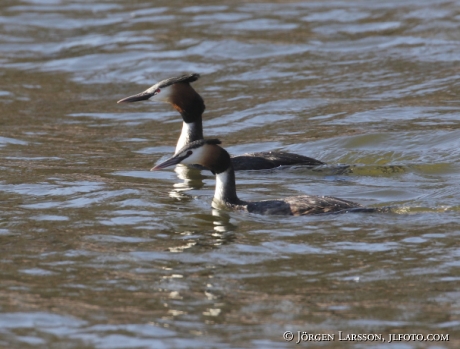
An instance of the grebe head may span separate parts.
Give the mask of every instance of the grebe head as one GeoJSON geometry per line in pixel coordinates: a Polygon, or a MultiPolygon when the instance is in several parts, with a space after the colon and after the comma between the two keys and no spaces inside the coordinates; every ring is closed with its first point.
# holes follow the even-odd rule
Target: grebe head
{"type": "Polygon", "coordinates": [[[230,157],[228,156],[228,162],[222,160],[223,153],[228,154],[227,152],[217,145],[222,143],[217,139],[201,139],[193,142],[185,146],[177,152],[174,156],[152,168],[151,171],[155,171],[179,164],[179,163],[191,165],[196,164],[203,166],[215,173],[220,173],[226,170],[229,165],[230,157]]]}
{"type": "MultiPolygon", "coordinates": [[[[193,88],[189,83],[196,81],[201,76],[198,74],[189,74],[166,79],[154,85],[145,91],[141,93],[121,99],[116,103],[124,103],[141,101],[146,100],[165,102],[171,104],[181,115],[185,123],[201,122],[202,115],[205,109],[204,101],[201,97],[193,88]]],[[[201,124],[200,125],[200,133],[202,133],[201,124]]]]}
{"type": "Polygon", "coordinates": [[[169,78],[159,82],[152,86],[148,89],[141,93],[124,98],[118,101],[117,103],[125,103],[141,101],[146,100],[158,101],[162,102],[171,103],[175,93],[179,93],[181,91],[175,91],[174,85],[178,83],[188,84],[195,81],[199,79],[200,75],[198,74],[187,74],[177,77],[169,78]]]}

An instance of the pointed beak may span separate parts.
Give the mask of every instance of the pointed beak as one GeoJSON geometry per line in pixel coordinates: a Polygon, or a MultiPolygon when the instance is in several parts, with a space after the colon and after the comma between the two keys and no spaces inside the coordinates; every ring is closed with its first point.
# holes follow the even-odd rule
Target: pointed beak
{"type": "Polygon", "coordinates": [[[155,171],[159,170],[172,166],[179,164],[182,160],[186,158],[186,156],[178,157],[179,156],[174,156],[157,165],[153,167],[150,171],[155,171]]]}
{"type": "Polygon", "coordinates": [[[131,96],[124,98],[118,101],[117,103],[124,103],[135,102],[144,100],[148,100],[150,98],[155,94],[150,92],[144,91],[144,92],[131,96]]]}

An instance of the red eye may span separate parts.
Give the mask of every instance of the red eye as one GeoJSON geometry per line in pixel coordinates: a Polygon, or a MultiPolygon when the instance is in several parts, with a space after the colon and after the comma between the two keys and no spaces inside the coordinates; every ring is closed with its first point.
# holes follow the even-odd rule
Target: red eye
{"type": "Polygon", "coordinates": [[[194,153],[190,150],[187,152],[187,156],[193,155],[191,154],[194,153]]]}
{"type": "Polygon", "coordinates": [[[155,94],[157,94],[161,92],[160,88],[159,90],[158,88],[155,92],[155,94]]]}

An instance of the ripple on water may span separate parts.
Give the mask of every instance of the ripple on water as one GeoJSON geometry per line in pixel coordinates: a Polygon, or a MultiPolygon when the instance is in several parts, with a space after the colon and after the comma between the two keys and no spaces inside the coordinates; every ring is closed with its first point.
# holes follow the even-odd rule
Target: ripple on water
{"type": "Polygon", "coordinates": [[[0,137],[0,147],[3,147],[9,144],[22,145],[28,145],[29,143],[25,141],[20,140],[8,137],[0,137]]]}
{"type": "Polygon", "coordinates": [[[26,313],[6,313],[0,314],[0,323],[3,330],[4,339],[10,339],[12,343],[42,344],[44,341],[41,337],[45,335],[52,335],[57,337],[61,340],[74,340],[93,345],[99,348],[133,348],[137,347],[160,348],[164,348],[166,343],[170,342],[171,345],[182,347],[192,344],[201,347],[206,344],[199,339],[187,339],[187,341],[178,338],[178,334],[175,330],[168,329],[152,324],[140,324],[108,325],[98,324],[89,326],[87,322],[79,320],[69,316],[65,316],[42,312],[30,312],[26,313]],[[18,329],[25,330],[34,329],[38,336],[18,336],[13,333],[18,329]]]}
{"type": "Polygon", "coordinates": [[[79,193],[87,193],[97,191],[103,188],[104,183],[91,182],[85,181],[78,181],[74,182],[58,182],[58,184],[43,183],[35,184],[0,184],[0,191],[19,194],[21,195],[40,196],[67,196],[79,193]]]}
{"type": "Polygon", "coordinates": [[[35,220],[40,221],[68,221],[69,219],[69,217],[60,215],[36,215],[38,216],[33,216],[29,218],[35,220]]]}
{"type": "Polygon", "coordinates": [[[33,328],[37,326],[45,328],[53,328],[57,329],[61,327],[64,328],[75,328],[83,326],[87,324],[85,321],[79,320],[69,316],[63,316],[55,314],[43,312],[35,312],[27,313],[17,312],[15,313],[0,313],[0,327],[5,329],[12,328],[33,328]]]}
{"type": "Polygon", "coordinates": [[[351,8],[349,9],[336,9],[323,11],[310,14],[301,18],[303,20],[310,23],[313,22],[325,22],[329,23],[337,21],[340,22],[352,22],[364,19],[370,16],[371,13],[351,8]]]}

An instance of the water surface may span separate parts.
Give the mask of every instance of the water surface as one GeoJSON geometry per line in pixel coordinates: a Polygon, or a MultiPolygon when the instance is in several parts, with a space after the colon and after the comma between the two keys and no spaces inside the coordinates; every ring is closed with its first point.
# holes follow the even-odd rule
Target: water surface
{"type": "Polygon", "coordinates": [[[458,1],[394,1],[222,2],[215,6],[201,0],[195,3],[108,0],[96,3],[79,0],[10,0],[0,3],[0,106],[1,197],[0,236],[0,348],[293,348],[297,344],[283,340],[284,331],[335,334],[335,341],[298,345],[337,348],[458,348],[460,335],[459,169],[460,145],[459,111],[460,9],[458,1]],[[277,150],[291,151],[325,161],[332,166],[341,163],[352,165],[350,172],[313,171],[300,167],[236,174],[241,199],[252,200],[304,194],[333,195],[375,207],[394,206],[396,213],[301,217],[269,217],[211,209],[214,181],[210,172],[148,172],[155,162],[173,154],[181,125],[180,116],[167,105],[148,103],[117,105],[119,98],[138,93],[160,80],[190,72],[202,74],[194,86],[206,101],[205,135],[220,138],[231,153],[277,150]],[[387,341],[389,334],[449,334],[449,341],[352,342],[338,341],[338,332],[382,334],[387,341]]]}

